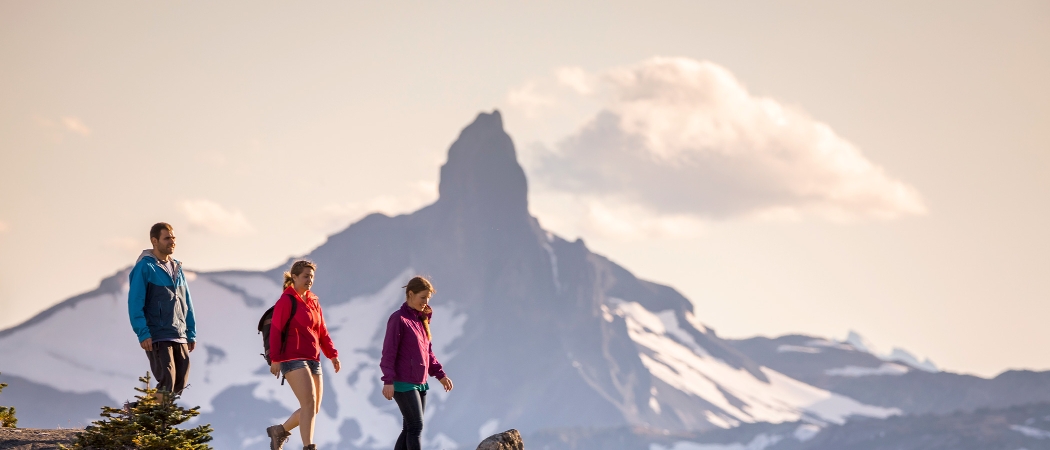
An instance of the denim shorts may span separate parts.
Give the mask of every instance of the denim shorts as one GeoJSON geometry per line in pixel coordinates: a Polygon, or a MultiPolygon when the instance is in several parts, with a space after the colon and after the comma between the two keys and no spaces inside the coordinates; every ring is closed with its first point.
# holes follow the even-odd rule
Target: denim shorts
{"type": "Polygon", "coordinates": [[[316,360],[293,360],[289,361],[280,362],[280,371],[285,377],[288,373],[301,368],[309,368],[312,374],[317,375],[321,375],[321,371],[320,362],[316,360]]]}

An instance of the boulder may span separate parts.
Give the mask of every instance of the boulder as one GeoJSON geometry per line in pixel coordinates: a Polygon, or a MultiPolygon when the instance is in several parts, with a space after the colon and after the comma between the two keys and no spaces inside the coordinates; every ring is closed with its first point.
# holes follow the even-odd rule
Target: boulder
{"type": "Polygon", "coordinates": [[[483,440],[476,449],[478,450],[524,450],[524,445],[520,433],[515,429],[511,429],[504,432],[493,435],[483,440]]]}

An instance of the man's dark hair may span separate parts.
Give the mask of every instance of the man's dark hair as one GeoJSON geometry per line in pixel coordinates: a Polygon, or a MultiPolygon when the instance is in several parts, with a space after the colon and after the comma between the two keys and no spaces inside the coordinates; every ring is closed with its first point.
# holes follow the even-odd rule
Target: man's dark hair
{"type": "Polygon", "coordinates": [[[160,237],[161,231],[165,229],[169,231],[169,233],[173,233],[173,229],[171,225],[164,222],[160,222],[153,225],[150,230],[150,239],[159,239],[160,237]]]}

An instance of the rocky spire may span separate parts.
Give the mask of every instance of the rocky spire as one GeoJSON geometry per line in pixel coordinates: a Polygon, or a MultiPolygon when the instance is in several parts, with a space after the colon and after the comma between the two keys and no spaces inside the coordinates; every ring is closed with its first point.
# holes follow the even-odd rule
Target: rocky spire
{"type": "Polygon", "coordinates": [[[490,113],[480,113],[472,124],[465,128],[450,149],[447,162],[441,167],[439,192],[440,196],[439,203],[446,207],[467,212],[476,212],[498,217],[520,219],[528,216],[527,183],[524,172],[517,160],[514,145],[509,135],[504,131],[502,119],[498,109],[490,113]]]}

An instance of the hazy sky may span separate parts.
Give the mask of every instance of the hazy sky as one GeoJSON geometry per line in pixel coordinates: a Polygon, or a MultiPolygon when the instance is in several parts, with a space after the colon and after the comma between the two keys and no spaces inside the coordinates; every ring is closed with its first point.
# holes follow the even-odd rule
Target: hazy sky
{"type": "Polygon", "coordinates": [[[148,225],[162,219],[174,224],[180,241],[176,256],[196,270],[269,268],[309,250],[368,211],[407,212],[435,200],[439,166],[456,134],[480,111],[500,109],[529,177],[531,209],[543,225],[568,239],[577,238],[642,277],[671,285],[695,302],[698,316],[725,337],[803,332],[840,339],[854,329],[884,349],[900,345],[948,369],[990,376],[1009,368],[1050,368],[1050,222],[1050,2],[835,2],[213,2],[209,3],[0,1],[0,223],[0,328],[12,326],[131,264],[148,242],[148,225]]]}

